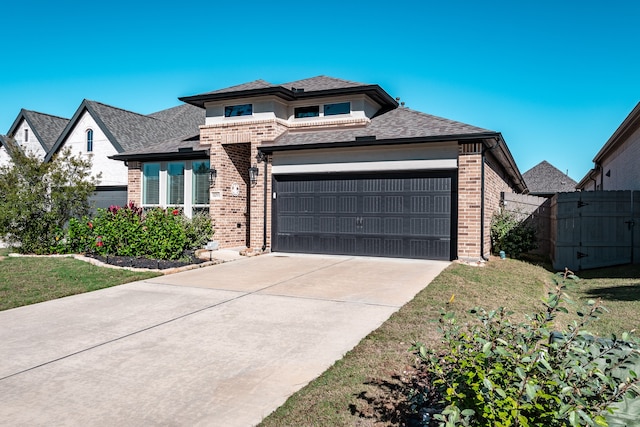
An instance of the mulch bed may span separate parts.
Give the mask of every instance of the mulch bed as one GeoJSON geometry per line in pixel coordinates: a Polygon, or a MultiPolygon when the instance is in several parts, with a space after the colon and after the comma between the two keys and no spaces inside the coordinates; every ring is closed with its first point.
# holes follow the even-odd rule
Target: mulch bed
{"type": "Polygon", "coordinates": [[[161,270],[182,267],[195,264],[199,264],[208,261],[190,256],[189,261],[149,259],[150,258],[119,256],[103,256],[95,254],[86,254],[86,256],[97,260],[103,263],[120,267],[125,267],[149,269],[157,269],[161,270]]]}

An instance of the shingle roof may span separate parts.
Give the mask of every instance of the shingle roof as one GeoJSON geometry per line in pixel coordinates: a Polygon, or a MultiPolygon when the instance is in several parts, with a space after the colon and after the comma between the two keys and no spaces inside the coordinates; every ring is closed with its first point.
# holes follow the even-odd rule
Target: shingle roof
{"type": "Polygon", "coordinates": [[[27,121],[34,135],[40,143],[46,153],[53,147],[57,139],[68,123],[69,119],[59,117],[30,110],[22,109],[10,129],[8,134],[14,134],[22,120],[27,121]]]}
{"type": "Polygon", "coordinates": [[[173,126],[177,134],[184,136],[199,135],[200,129],[199,131],[200,126],[205,124],[206,114],[206,110],[194,106],[189,104],[183,104],[181,105],[150,114],[147,116],[155,118],[168,123],[173,126]]]}
{"type": "Polygon", "coordinates": [[[575,191],[576,182],[566,174],[561,171],[546,161],[543,161],[527,171],[522,175],[526,183],[529,190],[529,194],[536,195],[543,195],[554,194],[558,192],[568,192],[575,191]]]}
{"type": "Polygon", "coordinates": [[[357,137],[370,137],[375,136],[376,141],[385,140],[396,140],[439,137],[453,139],[457,136],[462,136],[486,134],[495,134],[496,132],[451,120],[423,113],[406,108],[398,108],[373,118],[364,126],[358,126],[336,129],[290,130],[273,142],[264,144],[263,147],[273,147],[355,141],[357,137]]]}
{"type": "Polygon", "coordinates": [[[322,75],[314,77],[278,85],[287,89],[303,89],[307,92],[318,91],[332,90],[356,87],[366,86],[366,84],[355,82],[345,80],[322,75]]]}
{"type": "Polygon", "coordinates": [[[397,102],[379,86],[354,82],[322,75],[278,85],[272,84],[263,80],[258,80],[201,94],[178,98],[184,102],[204,108],[204,103],[210,101],[228,100],[240,97],[252,97],[269,95],[279,97],[288,101],[333,95],[344,93],[359,93],[366,94],[380,105],[383,112],[397,107],[397,102]]]}
{"type": "Polygon", "coordinates": [[[199,134],[199,126],[205,123],[205,113],[202,109],[189,105],[182,105],[147,115],[140,114],[94,101],[84,100],[57,141],[55,146],[47,156],[47,160],[57,151],[84,112],[88,111],[119,153],[128,152],[150,152],[155,151],[155,146],[170,141],[177,142],[199,134]]]}
{"type": "Polygon", "coordinates": [[[263,89],[275,87],[275,85],[260,79],[254,81],[233,86],[205,93],[201,95],[216,94],[232,92],[237,92],[250,90],[263,89]]]}

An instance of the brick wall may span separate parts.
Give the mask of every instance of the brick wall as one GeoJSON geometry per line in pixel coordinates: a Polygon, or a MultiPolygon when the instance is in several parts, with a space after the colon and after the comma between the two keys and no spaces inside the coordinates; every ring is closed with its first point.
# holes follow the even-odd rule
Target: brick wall
{"type": "MultiPolygon", "coordinates": [[[[286,127],[275,119],[205,125],[201,127],[201,144],[211,144],[211,166],[218,170],[216,182],[212,190],[220,195],[221,199],[211,199],[211,214],[214,224],[215,232],[214,239],[219,241],[222,248],[228,247],[245,246],[260,250],[263,245],[264,207],[264,163],[258,163],[256,157],[259,145],[264,141],[269,141],[274,139],[285,131],[286,127]],[[249,181],[249,168],[254,164],[260,170],[257,181],[253,186],[249,181]],[[232,195],[231,188],[235,182],[241,189],[238,196],[232,195]]],[[[266,246],[270,248],[271,224],[271,188],[270,165],[268,165],[267,196],[267,239],[266,246]]]]}
{"type": "Polygon", "coordinates": [[[128,164],[128,200],[129,202],[133,201],[136,205],[140,206],[142,202],[142,180],[141,163],[139,162],[130,161],[128,164]]]}
{"type": "Polygon", "coordinates": [[[492,217],[501,207],[502,193],[512,193],[513,189],[509,186],[507,177],[497,161],[488,153],[485,159],[485,200],[484,223],[484,244],[483,253],[484,257],[488,257],[491,252],[490,230],[492,217]]]}
{"type": "Polygon", "coordinates": [[[482,257],[487,258],[491,252],[490,229],[492,215],[500,208],[501,192],[514,192],[509,185],[506,173],[490,153],[485,153],[484,164],[484,206],[482,201],[483,171],[482,142],[472,142],[459,144],[458,175],[458,259],[478,260],[482,257]]]}
{"type": "Polygon", "coordinates": [[[458,246],[457,250],[459,259],[477,259],[481,256],[480,242],[481,226],[481,183],[482,161],[482,142],[459,144],[458,169],[458,246]]]}

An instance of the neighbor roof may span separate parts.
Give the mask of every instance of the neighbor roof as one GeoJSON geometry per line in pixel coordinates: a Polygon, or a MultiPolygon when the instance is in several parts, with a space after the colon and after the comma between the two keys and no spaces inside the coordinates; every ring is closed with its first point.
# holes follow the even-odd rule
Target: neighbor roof
{"type": "Polygon", "coordinates": [[[381,106],[381,113],[397,107],[398,103],[378,85],[372,85],[354,82],[321,75],[314,77],[277,85],[272,84],[263,80],[258,80],[218,90],[197,95],[178,98],[182,101],[203,108],[205,102],[227,100],[245,97],[253,97],[269,95],[276,96],[289,101],[345,94],[361,93],[367,95],[381,106]]]}
{"type": "Polygon", "coordinates": [[[534,195],[549,195],[561,192],[570,192],[575,191],[576,181],[546,161],[543,161],[527,171],[522,175],[526,183],[529,190],[529,194],[534,195]]]}
{"type": "Polygon", "coordinates": [[[199,134],[199,126],[205,122],[205,110],[189,105],[182,105],[148,115],[143,115],[94,101],[84,99],[80,106],[56,142],[54,147],[47,156],[45,160],[49,160],[60,147],[71,132],[84,112],[88,112],[119,153],[126,152],[148,152],[154,150],[154,146],[172,140],[189,138],[199,134]]]}
{"type": "Polygon", "coordinates": [[[8,134],[14,136],[22,120],[26,120],[34,135],[40,143],[45,152],[48,152],[54,145],[57,139],[69,121],[69,119],[59,117],[24,109],[21,110],[11,127],[8,134]]]}

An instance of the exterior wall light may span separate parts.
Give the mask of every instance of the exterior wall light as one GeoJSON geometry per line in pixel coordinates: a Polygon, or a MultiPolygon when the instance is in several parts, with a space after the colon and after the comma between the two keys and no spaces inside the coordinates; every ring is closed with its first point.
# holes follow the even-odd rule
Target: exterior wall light
{"type": "Polygon", "coordinates": [[[253,186],[257,184],[257,178],[259,174],[259,170],[255,164],[249,168],[249,177],[251,185],[253,186]]]}
{"type": "Polygon", "coordinates": [[[210,186],[214,186],[217,175],[217,170],[212,166],[209,171],[209,182],[210,186]]]}

